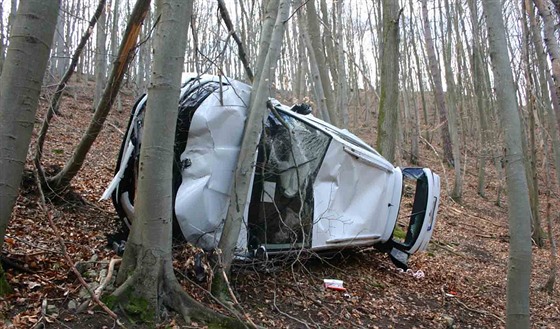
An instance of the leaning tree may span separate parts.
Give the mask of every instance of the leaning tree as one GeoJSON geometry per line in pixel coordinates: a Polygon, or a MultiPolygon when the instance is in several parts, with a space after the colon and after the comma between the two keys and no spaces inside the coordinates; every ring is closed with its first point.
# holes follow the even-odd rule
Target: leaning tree
{"type": "MultiPolygon", "coordinates": [[[[3,244],[5,233],[18,193],[24,166],[31,138],[43,78],[47,65],[60,5],[60,1],[29,0],[21,2],[14,23],[10,38],[10,42],[0,81],[0,248],[3,244]]],[[[0,267],[0,296],[4,292],[2,288],[7,286],[1,266],[0,267]]]]}

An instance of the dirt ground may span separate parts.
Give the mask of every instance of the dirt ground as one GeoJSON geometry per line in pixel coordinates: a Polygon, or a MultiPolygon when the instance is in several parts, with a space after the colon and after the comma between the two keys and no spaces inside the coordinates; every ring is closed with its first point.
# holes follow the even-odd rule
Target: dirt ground
{"type": "MultiPolygon", "coordinates": [[[[434,235],[427,251],[413,256],[410,263],[411,272],[399,272],[386,255],[373,249],[346,250],[327,257],[304,256],[297,259],[289,258],[270,264],[253,264],[236,267],[231,279],[236,296],[248,317],[258,325],[270,328],[504,328],[506,297],[506,280],[509,238],[505,195],[500,196],[502,207],[496,206],[498,181],[492,168],[488,168],[487,199],[476,195],[476,155],[472,147],[464,150],[465,168],[464,196],[460,204],[445,196],[453,183],[452,170],[444,166],[434,151],[426,144],[421,144],[421,166],[430,167],[442,177],[442,199],[434,235]],[[322,285],[325,278],[343,280],[347,292],[327,290],[322,285]]],[[[106,276],[109,261],[117,255],[107,247],[107,235],[116,231],[118,220],[110,201],[97,201],[113,176],[115,161],[134,99],[123,94],[121,114],[113,109],[82,170],[72,184],[73,192],[61,196],[47,211],[38,208],[38,195],[29,160],[2,252],[3,262],[14,293],[0,300],[0,323],[9,328],[112,328],[116,324],[105,312],[88,304],[87,294],[70,270],[47,218],[50,213],[71,258],[78,266],[87,282],[95,285],[106,276]]],[[[70,95],[65,96],[61,109],[62,115],[54,119],[45,147],[43,165],[51,172],[64,164],[91,119],[92,83],[73,87],[70,95]]],[[[551,296],[540,289],[550,275],[548,240],[544,248],[533,247],[531,294],[531,323],[534,328],[560,328],[560,293],[557,286],[551,296]]],[[[208,294],[208,280],[197,284],[192,269],[194,247],[178,243],[175,247],[175,265],[177,276],[188,292],[202,302],[220,311],[225,312],[208,294]]],[[[550,214],[554,221],[554,235],[560,238],[558,191],[552,191],[550,214]]],[[[185,323],[170,311],[162,327],[203,328],[201,323],[185,323]]],[[[371,129],[364,124],[350,129],[369,142],[373,141],[371,129]]],[[[127,327],[151,327],[155,325],[133,322],[133,317],[117,310],[127,327]]],[[[35,128],[40,127],[48,99],[42,98],[35,128]]],[[[541,191],[541,218],[546,219],[546,195],[541,191]]]]}

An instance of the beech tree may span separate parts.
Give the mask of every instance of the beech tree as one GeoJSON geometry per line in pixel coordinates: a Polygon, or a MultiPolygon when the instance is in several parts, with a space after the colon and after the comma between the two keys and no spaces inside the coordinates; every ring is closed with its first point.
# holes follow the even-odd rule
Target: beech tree
{"type": "Polygon", "coordinates": [[[172,170],[175,130],[177,120],[182,68],[185,55],[187,27],[192,13],[193,1],[173,0],[158,0],[155,5],[160,18],[154,40],[154,57],[152,77],[149,89],[141,151],[137,193],[135,203],[138,215],[133,224],[117,279],[119,286],[113,294],[114,301],[125,304],[130,304],[142,299],[148,306],[144,313],[144,319],[159,319],[162,306],[166,306],[182,314],[188,324],[191,319],[203,320],[225,328],[242,327],[241,323],[211,311],[191,298],[181,287],[175,276],[172,261],[172,170]]]}
{"type": "Polygon", "coordinates": [[[383,49],[381,63],[381,87],[379,105],[379,115],[378,124],[377,147],[383,156],[391,162],[395,162],[395,155],[397,144],[398,123],[399,73],[399,19],[401,13],[398,2],[391,0],[383,0],[383,49]]]}
{"type": "MultiPolygon", "coordinates": [[[[10,36],[10,41],[0,81],[0,248],[4,242],[4,237],[19,190],[23,170],[31,138],[43,77],[46,69],[60,5],[60,1],[27,0],[20,3],[10,36]]],[[[0,265],[0,296],[6,292],[6,284],[3,271],[0,265]]]]}
{"type": "Polygon", "coordinates": [[[529,294],[531,267],[531,209],[528,194],[528,188],[525,173],[525,164],[522,146],[522,131],[510,62],[502,13],[501,0],[484,0],[483,7],[487,23],[491,60],[499,115],[502,123],[505,143],[505,152],[504,159],[506,175],[510,240],[507,282],[506,328],[530,328],[529,303],[529,294]]]}

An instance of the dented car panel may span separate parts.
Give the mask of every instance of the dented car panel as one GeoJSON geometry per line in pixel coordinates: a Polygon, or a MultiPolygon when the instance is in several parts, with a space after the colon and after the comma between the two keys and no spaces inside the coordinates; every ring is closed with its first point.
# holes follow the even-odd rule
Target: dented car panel
{"type": "MultiPolygon", "coordinates": [[[[250,194],[245,209],[245,221],[239,236],[236,253],[241,258],[252,257],[257,251],[272,254],[304,249],[318,251],[361,246],[382,245],[391,251],[392,257],[400,267],[405,267],[409,255],[426,248],[434,228],[439,202],[439,177],[427,168],[396,168],[370,146],[348,131],[333,126],[296,107],[289,107],[271,99],[253,169],[250,194]]],[[[186,240],[208,250],[217,247],[230,199],[229,195],[240,148],[250,95],[250,86],[237,81],[222,80],[215,76],[190,76],[181,90],[180,107],[175,147],[174,180],[174,211],[177,224],[186,240]]],[[[103,197],[112,196],[119,215],[129,222],[134,220],[135,169],[141,145],[142,120],[146,101],[145,95],[134,107],[129,126],[118,160],[115,177],[103,197]]]]}

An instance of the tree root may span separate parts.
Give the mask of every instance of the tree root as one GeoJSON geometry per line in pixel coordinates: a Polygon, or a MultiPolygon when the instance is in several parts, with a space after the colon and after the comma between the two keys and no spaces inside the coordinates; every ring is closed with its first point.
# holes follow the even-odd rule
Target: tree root
{"type": "MultiPolygon", "coordinates": [[[[198,302],[187,294],[177,280],[174,273],[170,254],[164,255],[155,250],[148,250],[144,249],[136,254],[144,258],[142,262],[136,262],[137,266],[133,269],[129,267],[128,270],[133,270],[132,274],[111,295],[112,302],[122,305],[125,310],[129,310],[132,303],[142,301],[143,309],[138,310],[141,321],[159,321],[163,307],[169,308],[180,314],[187,324],[194,320],[206,323],[214,328],[245,328],[249,327],[241,320],[221,314],[198,302]],[[135,287],[142,287],[141,291],[135,287]],[[146,267],[142,264],[151,264],[146,267]]],[[[253,323],[252,327],[256,327],[253,323]]]]}

